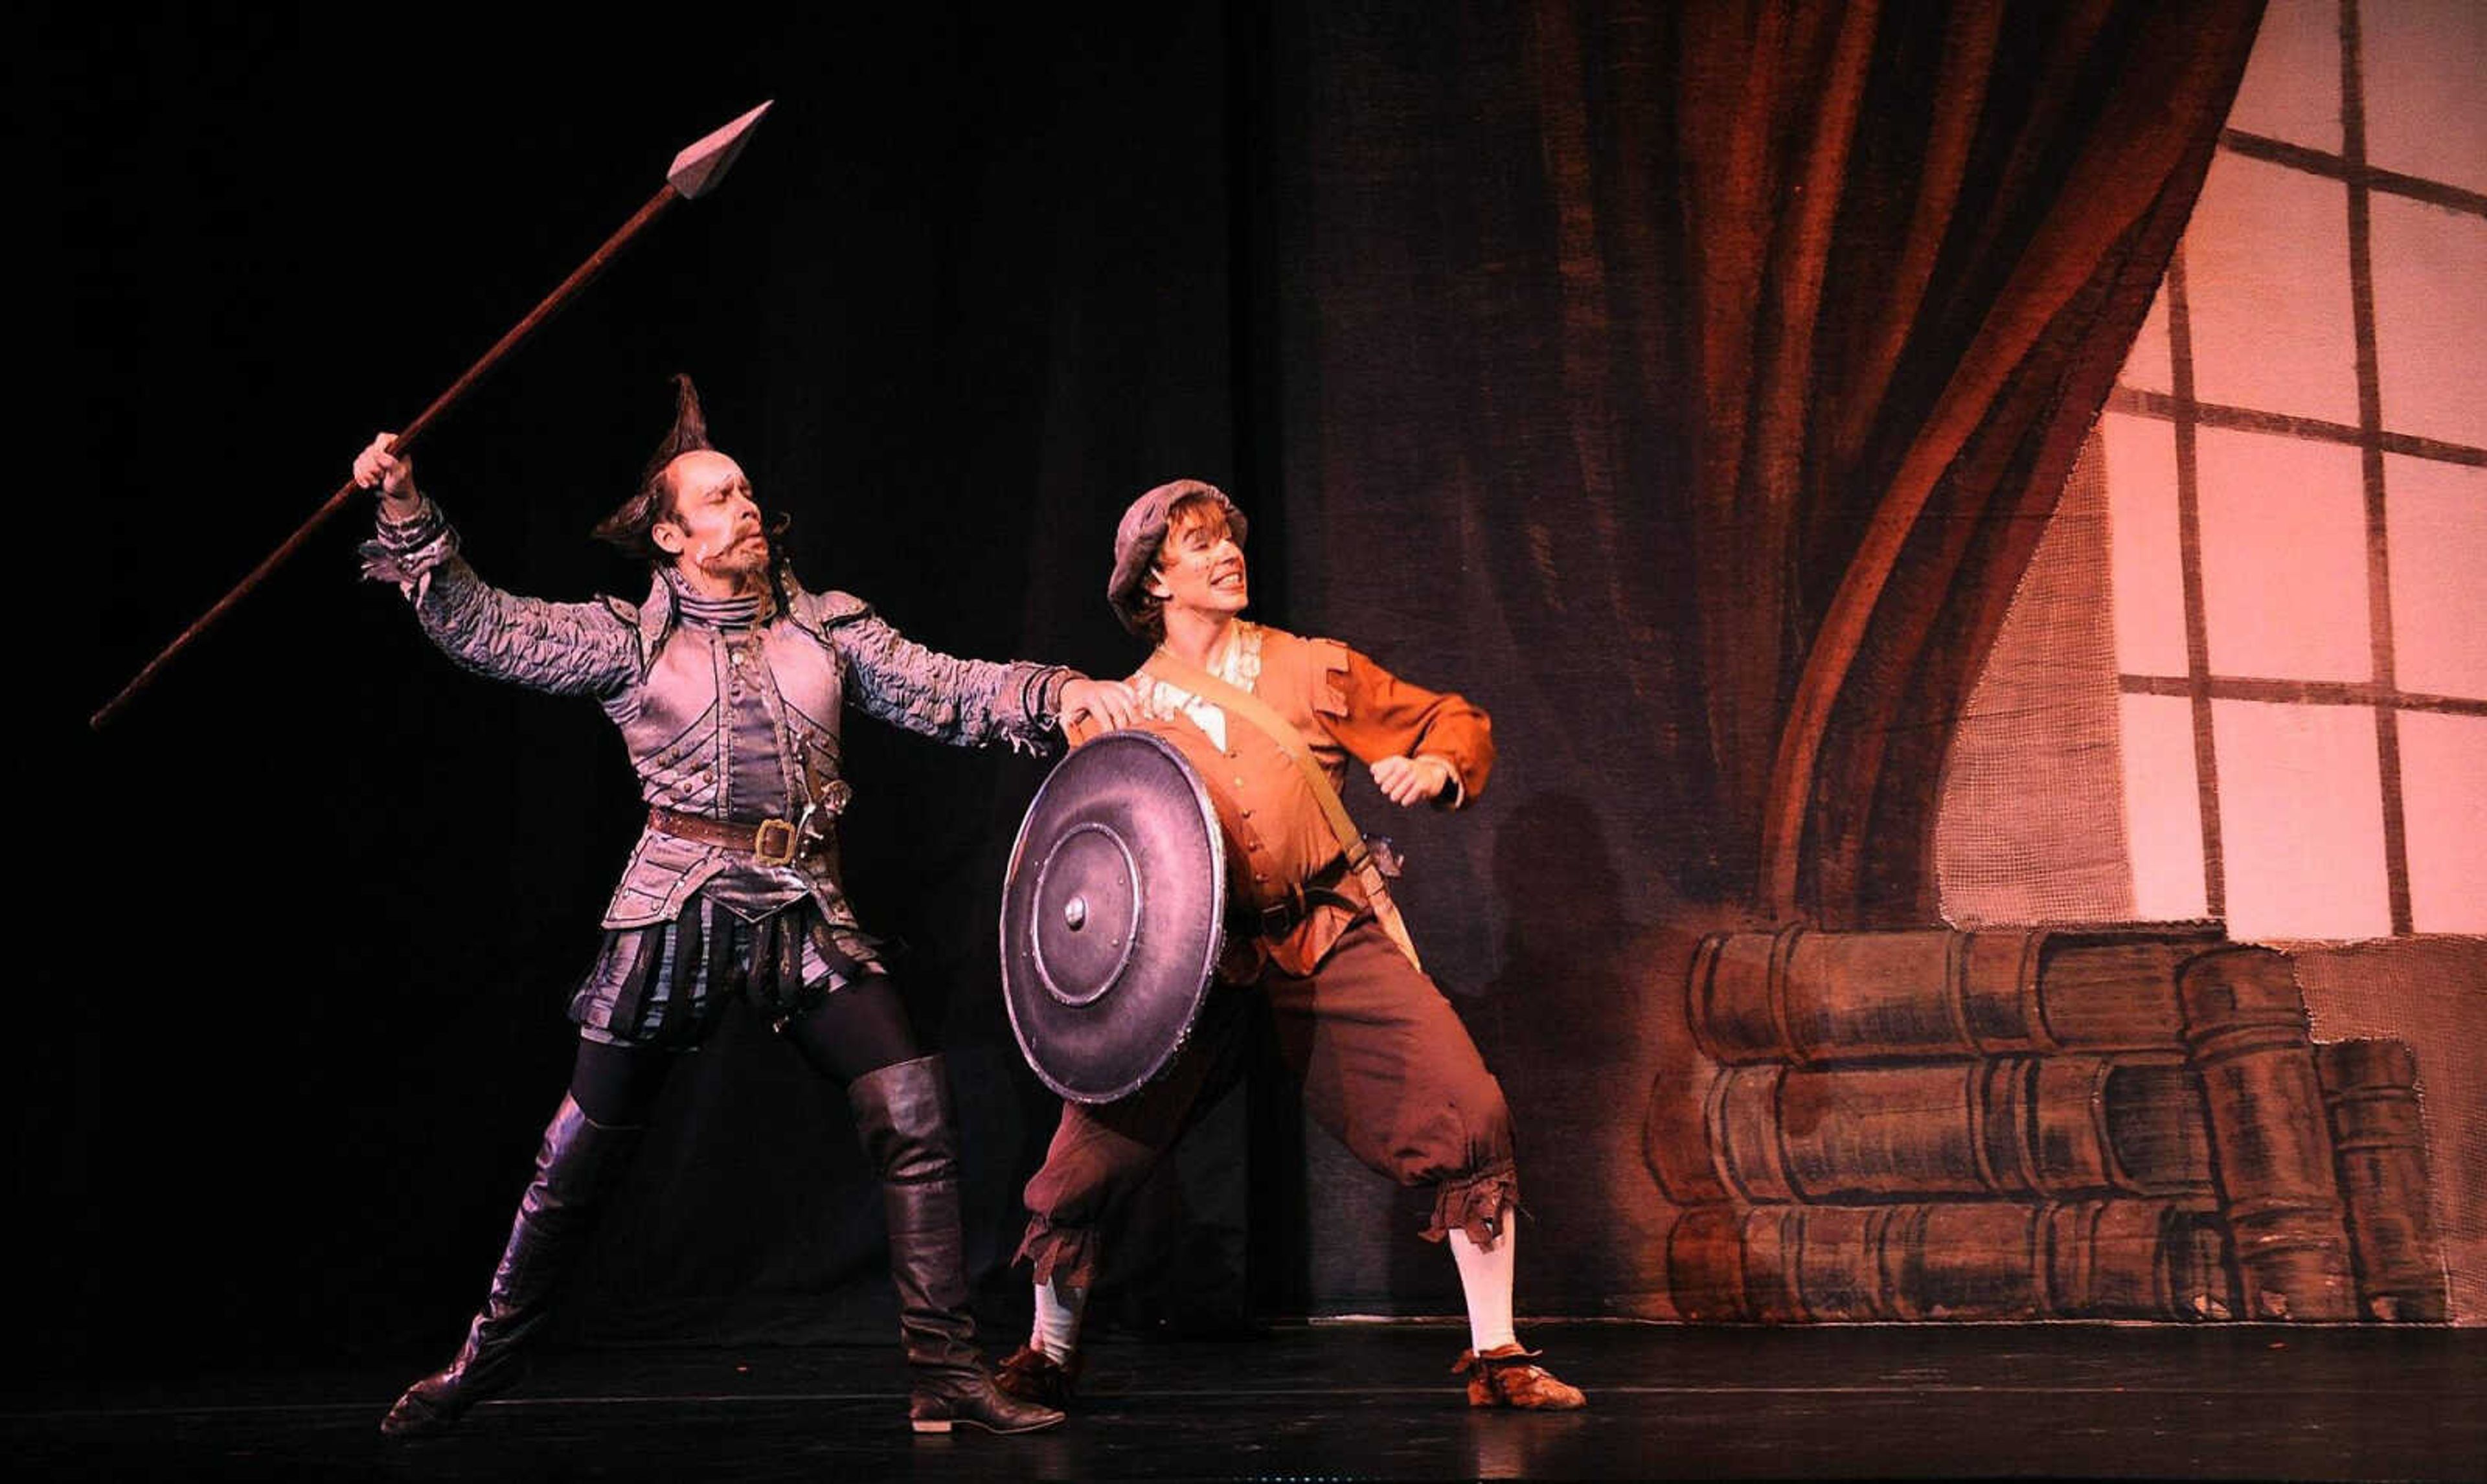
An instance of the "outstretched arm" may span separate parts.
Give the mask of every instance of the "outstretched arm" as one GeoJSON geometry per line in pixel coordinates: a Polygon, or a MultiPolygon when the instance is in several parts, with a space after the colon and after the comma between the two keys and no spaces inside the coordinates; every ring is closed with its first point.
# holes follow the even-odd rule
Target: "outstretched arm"
{"type": "Polygon", "coordinates": [[[461,558],[456,531],[415,485],[411,459],[389,455],[390,433],[381,433],[354,460],[355,482],[379,493],[377,537],[362,548],[365,577],[395,583],[412,603],[426,635],[455,662],[476,673],[556,694],[603,696],[634,680],[640,664],[636,635],[618,614],[603,603],[557,603],[507,593],[484,582],[461,558]]]}
{"type": "Polygon", "coordinates": [[[882,618],[867,611],[830,630],[849,667],[857,702],[869,713],[894,725],[954,745],[980,746],[1002,740],[1022,751],[1043,751],[1067,719],[1128,725],[1133,718],[1132,696],[1121,682],[1097,682],[1064,667],[1017,662],[1005,664],[953,657],[908,640],[882,618]]]}

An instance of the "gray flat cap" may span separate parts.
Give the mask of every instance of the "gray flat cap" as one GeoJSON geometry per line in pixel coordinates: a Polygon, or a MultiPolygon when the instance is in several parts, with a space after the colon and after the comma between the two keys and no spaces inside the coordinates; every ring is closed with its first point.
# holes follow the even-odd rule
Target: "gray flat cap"
{"type": "Polygon", "coordinates": [[[1213,499],[1221,508],[1238,546],[1244,542],[1248,529],[1245,517],[1222,490],[1202,481],[1184,479],[1166,482],[1145,492],[1131,505],[1119,522],[1114,544],[1114,564],[1107,588],[1107,600],[1126,628],[1136,635],[1143,632],[1136,621],[1146,579],[1154,566],[1167,530],[1169,513],[1176,504],[1195,494],[1213,499]]]}

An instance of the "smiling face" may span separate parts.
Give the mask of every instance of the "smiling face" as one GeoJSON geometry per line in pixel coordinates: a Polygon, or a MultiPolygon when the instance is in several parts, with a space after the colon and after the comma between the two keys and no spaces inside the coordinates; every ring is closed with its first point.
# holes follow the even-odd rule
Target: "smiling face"
{"type": "Polygon", "coordinates": [[[756,591],[765,583],[770,561],[770,549],[749,481],[735,460],[710,449],[684,453],[667,465],[663,477],[670,489],[669,515],[656,523],[649,536],[659,549],[669,554],[685,576],[702,576],[731,591],[756,591]]]}
{"type": "Polygon", "coordinates": [[[1160,601],[1168,613],[1183,611],[1213,619],[1233,618],[1248,604],[1248,580],[1244,558],[1218,503],[1202,495],[1183,500],[1169,514],[1168,525],[1147,591],[1160,601]]]}

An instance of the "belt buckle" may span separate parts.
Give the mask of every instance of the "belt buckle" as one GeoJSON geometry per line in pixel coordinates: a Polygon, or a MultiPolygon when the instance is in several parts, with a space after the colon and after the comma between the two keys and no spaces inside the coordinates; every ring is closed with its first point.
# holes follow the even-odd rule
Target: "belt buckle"
{"type": "Polygon", "coordinates": [[[1287,898],[1260,909],[1257,915],[1260,932],[1273,941],[1284,939],[1309,917],[1311,905],[1299,889],[1291,889],[1287,898]]]}
{"type": "Polygon", "coordinates": [[[795,825],[784,819],[773,817],[761,822],[754,830],[752,851],[759,864],[771,866],[789,866],[799,852],[799,835],[795,825]],[[772,838],[782,840],[782,844],[774,847],[770,844],[772,838]]]}

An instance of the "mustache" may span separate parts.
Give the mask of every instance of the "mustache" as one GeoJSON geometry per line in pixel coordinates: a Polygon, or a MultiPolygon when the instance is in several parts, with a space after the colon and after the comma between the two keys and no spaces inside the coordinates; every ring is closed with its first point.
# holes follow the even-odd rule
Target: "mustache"
{"type": "Polygon", "coordinates": [[[756,542],[766,549],[770,545],[768,535],[766,531],[758,529],[746,529],[737,534],[729,535],[711,546],[701,548],[696,554],[696,560],[703,562],[713,561],[756,542]]]}
{"type": "Polygon", "coordinates": [[[792,513],[781,509],[761,514],[757,528],[741,527],[713,545],[698,548],[692,554],[692,560],[702,563],[711,563],[726,556],[749,541],[758,540],[763,543],[772,561],[782,559],[792,523],[792,513]]]}

